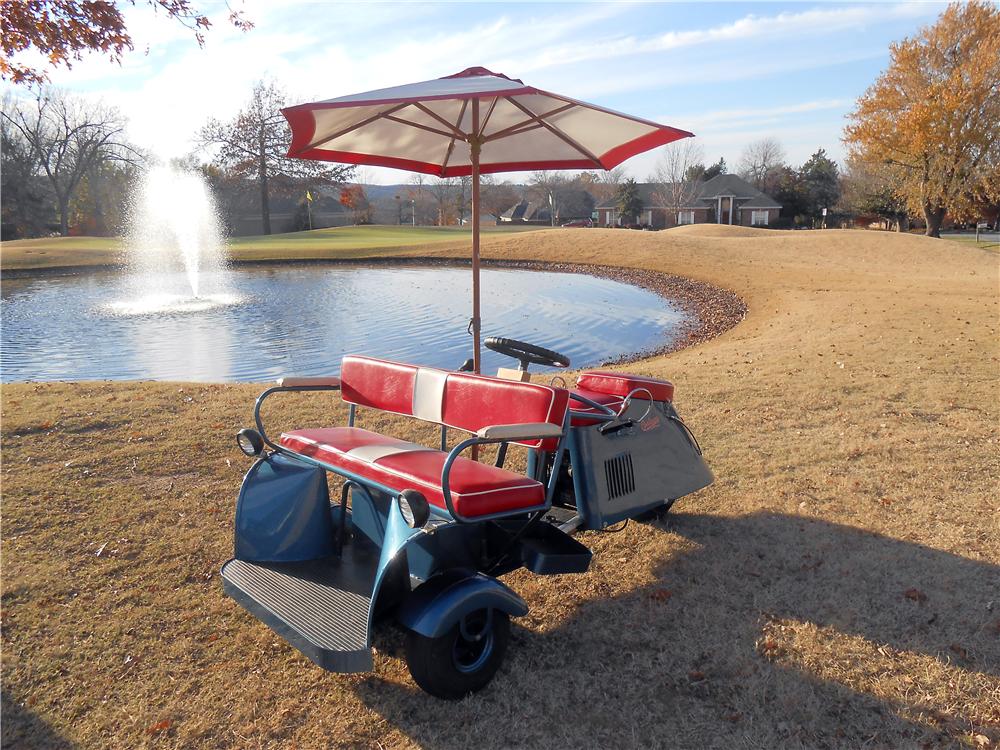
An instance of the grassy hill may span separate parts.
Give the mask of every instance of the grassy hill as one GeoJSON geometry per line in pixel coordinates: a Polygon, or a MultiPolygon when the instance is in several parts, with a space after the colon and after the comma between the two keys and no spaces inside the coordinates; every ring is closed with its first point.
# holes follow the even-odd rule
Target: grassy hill
{"type": "MultiPolygon", "coordinates": [[[[446,243],[470,243],[471,229],[463,227],[413,227],[405,226],[352,226],[282,234],[233,238],[228,243],[229,257],[236,260],[350,258],[406,248],[419,248],[446,243]]],[[[121,262],[124,247],[121,238],[75,237],[54,237],[0,243],[0,270],[16,270],[111,265],[121,262]]],[[[482,227],[482,234],[532,232],[545,231],[536,227],[503,227],[491,225],[482,227]]]]}

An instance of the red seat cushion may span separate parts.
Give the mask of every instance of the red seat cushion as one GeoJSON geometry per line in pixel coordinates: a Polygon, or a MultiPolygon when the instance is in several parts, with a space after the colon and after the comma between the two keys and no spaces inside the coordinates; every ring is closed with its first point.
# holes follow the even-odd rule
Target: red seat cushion
{"type": "MultiPolygon", "coordinates": [[[[441,474],[447,453],[354,427],[337,427],[298,430],[282,434],[279,443],[290,450],[379,483],[395,490],[415,489],[423,494],[432,505],[446,509],[441,486],[441,474]]],[[[476,517],[505,512],[511,512],[543,505],[545,500],[545,489],[542,484],[525,476],[460,457],[452,465],[449,481],[454,508],[463,516],[476,517]]]]}
{"type": "MultiPolygon", "coordinates": [[[[577,388],[586,391],[590,391],[624,397],[637,388],[643,388],[649,391],[654,401],[672,401],[674,393],[674,386],[671,382],[647,377],[623,373],[596,371],[587,371],[580,374],[577,383],[577,388]]],[[[633,397],[643,399],[647,398],[646,393],[640,392],[633,397]]]]}

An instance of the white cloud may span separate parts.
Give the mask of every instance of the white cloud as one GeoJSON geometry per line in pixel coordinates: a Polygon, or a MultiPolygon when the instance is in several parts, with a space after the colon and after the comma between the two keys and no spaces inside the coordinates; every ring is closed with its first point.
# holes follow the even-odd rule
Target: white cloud
{"type": "Polygon", "coordinates": [[[902,3],[893,5],[884,4],[811,10],[794,13],[781,13],[771,16],[748,15],[736,21],[705,29],[667,32],[646,37],[622,36],[602,40],[599,44],[581,44],[571,41],[560,47],[545,50],[532,58],[522,61],[521,70],[532,70],[615,58],[665,52],[699,46],[718,45],[721,54],[726,55],[724,44],[753,40],[759,42],[793,37],[798,40],[810,36],[827,36],[897,19],[915,19],[934,15],[937,11],[927,4],[902,3]]]}

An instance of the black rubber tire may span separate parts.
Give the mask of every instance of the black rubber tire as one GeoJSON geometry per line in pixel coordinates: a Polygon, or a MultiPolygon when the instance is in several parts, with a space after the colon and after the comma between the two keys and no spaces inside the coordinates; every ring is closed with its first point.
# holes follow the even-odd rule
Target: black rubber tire
{"type": "MultiPolygon", "coordinates": [[[[457,622],[446,634],[436,638],[430,638],[411,631],[407,634],[406,647],[406,661],[411,675],[418,686],[431,695],[445,700],[457,700],[486,687],[495,675],[503,661],[509,640],[510,627],[508,614],[493,609],[491,631],[482,637],[489,638],[489,654],[482,655],[472,664],[465,664],[464,669],[459,666],[461,659],[456,657],[456,651],[471,643],[461,635],[460,626],[457,622]]],[[[479,614],[474,612],[469,618],[479,614]]]]}
{"type": "Polygon", "coordinates": [[[489,337],[484,340],[484,345],[491,350],[509,356],[522,362],[544,366],[549,366],[561,368],[567,368],[570,364],[570,359],[566,356],[543,347],[513,339],[501,337],[489,337]]]}

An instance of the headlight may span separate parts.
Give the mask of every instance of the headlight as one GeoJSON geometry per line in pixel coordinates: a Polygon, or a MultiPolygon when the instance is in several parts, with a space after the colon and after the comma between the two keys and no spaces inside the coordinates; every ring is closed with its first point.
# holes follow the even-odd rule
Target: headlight
{"type": "Polygon", "coordinates": [[[244,454],[251,457],[260,455],[265,448],[263,439],[259,433],[252,429],[241,429],[236,436],[236,441],[239,448],[244,454]]]}
{"type": "Polygon", "coordinates": [[[410,528],[420,528],[425,525],[430,515],[429,504],[425,497],[420,493],[414,490],[405,490],[399,495],[398,502],[401,513],[405,521],[410,528]]]}

